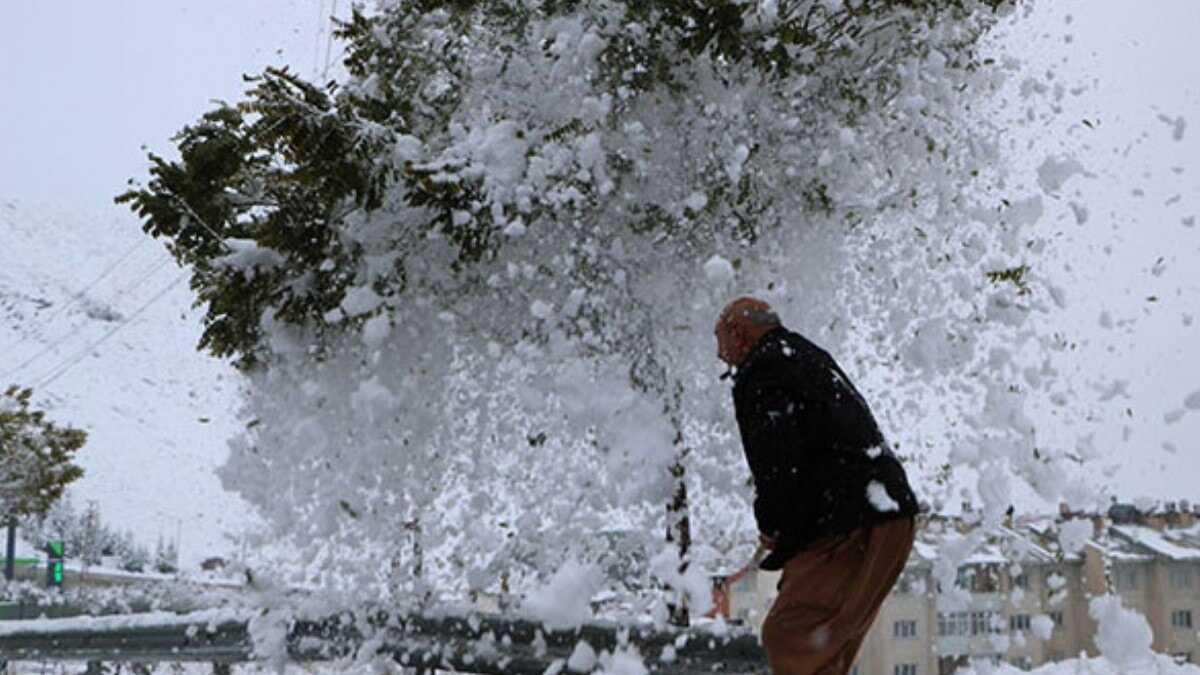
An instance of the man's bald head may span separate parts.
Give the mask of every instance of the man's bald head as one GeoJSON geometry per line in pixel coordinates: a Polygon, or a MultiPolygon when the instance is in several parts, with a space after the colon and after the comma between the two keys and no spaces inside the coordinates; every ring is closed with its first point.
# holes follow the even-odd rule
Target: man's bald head
{"type": "Polygon", "coordinates": [[[718,343],[718,357],[732,366],[738,366],[746,357],[764,334],[782,325],[780,319],[766,302],[752,297],[740,297],[729,303],[720,314],[716,324],[715,331],[718,343]]]}

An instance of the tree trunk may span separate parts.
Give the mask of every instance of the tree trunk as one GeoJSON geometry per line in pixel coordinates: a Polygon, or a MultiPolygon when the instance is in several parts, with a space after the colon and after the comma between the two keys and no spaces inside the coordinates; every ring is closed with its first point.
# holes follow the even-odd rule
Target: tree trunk
{"type": "MultiPolygon", "coordinates": [[[[681,415],[683,391],[683,384],[676,379],[674,388],[670,419],[675,431],[674,443],[676,450],[675,460],[670,469],[674,484],[674,491],[667,510],[667,527],[666,540],[677,544],[680,565],[678,570],[681,576],[687,572],[690,562],[691,535],[685,461],[691,450],[686,446],[681,415]]],[[[686,627],[690,624],[689,611],[686,594],[681,593],[681,601],[678,606],[673,605],[669,606],[669,620],[672,625],[686,627]]]]}
{"type": "MultiPolygon", "coordinates": [[[[689,510],[686,482],[686,470],[683,464],[683,460],[689,452],[689,448],[681,448],[670,471],[675,480],[675,490],[671,501],[668,506],[667,541],[677,543],[680,562],[679,572],[681,575],[687,572],[690,562],[689,558],[691,542],[689,510]]],[[[672,625],[686,627],[690,624],[690,618],[686,595],[681,595],[682,601],[677,605],[669,605],[670,616],[669,620],[672,625]]]]}

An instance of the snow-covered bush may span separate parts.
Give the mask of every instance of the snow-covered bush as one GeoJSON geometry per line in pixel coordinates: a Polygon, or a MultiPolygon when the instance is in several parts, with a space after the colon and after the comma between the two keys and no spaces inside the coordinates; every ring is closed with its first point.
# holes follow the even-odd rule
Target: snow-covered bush
{"type": "Polygon", "coordinates": [[[1042,213],[1039,199],[1009,189],[1003,130],[987,107],[1017,63],[988,52],[985,34],[1012,13],[1012,2],[969,0],[891,2],[626,0],[383,1],[341,25],[349,80],[321,87],[282,69],[256,76],[246,102],[217,108],[179,133],[179,161],[153,156],[152,180],[122,196],[193,273],[192,286],[207,312],[201,348],[235,359],[248,375],[245,431],[221,473],[226,486],[257,507],[275,535],[284,534],[314,583],[424,598],[430,583],[466,590],[528,588],[522,579],[550,574],[613,524],[641,535],[652,554],[664,530],[685,549],[693,530],[719,549],[751,531],[744,472],[714,354],[712,327],[718,309],[737,293],[765,296],[793,326],[835,351],[856,372],[885,369],[887,388],[870,397],[937,507],[947,495],[933,482],[943,467],[915,443],[931,418],[954,429],[932,456],[980,467],[980,495],[991,523],[1000,521],[1014,481],[1053,498],[1069,484],[1060,451],[1035,445],[1022,409],[1026,396],[1054,394],[1055,372],[1045,353],[1062,347],[1026,320],[1060,298],[1030,271],[1043,242],[1028,229],[1042,213]]]}

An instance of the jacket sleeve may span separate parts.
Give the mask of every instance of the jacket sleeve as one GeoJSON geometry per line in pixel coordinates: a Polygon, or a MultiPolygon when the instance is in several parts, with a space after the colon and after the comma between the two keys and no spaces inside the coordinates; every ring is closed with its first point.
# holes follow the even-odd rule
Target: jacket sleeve
{"type": "Polygon", "coordinates": [[[743,445],[754,481],[755,491],[754,511],[760,532],[774,538],[792,531],[811,518],[812,514],[804,513],[811,487],[807,485],[810,472],[806,471],[813,449],[804,428],[805,418],[815,411],[807,410],[811,403],[805,400],[798,389],[773,378],[751,388],[747,400],[748,408],[740,418],[743,445]]]}

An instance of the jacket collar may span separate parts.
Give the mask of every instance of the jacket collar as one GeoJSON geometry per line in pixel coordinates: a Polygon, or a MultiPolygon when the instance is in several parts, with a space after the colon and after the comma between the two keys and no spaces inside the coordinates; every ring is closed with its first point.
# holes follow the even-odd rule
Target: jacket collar
{"type": "Polygon", "coordinates": [[[734,371],[733,377],[735,385],[741,381],[745,374],[750,371],[755,364],[765,354],[772,350],[774,345],[778,344],[776,338],[780,338],[789,332],[787,328],[780,326],[762,335],[746,357],[734,371]]]}

